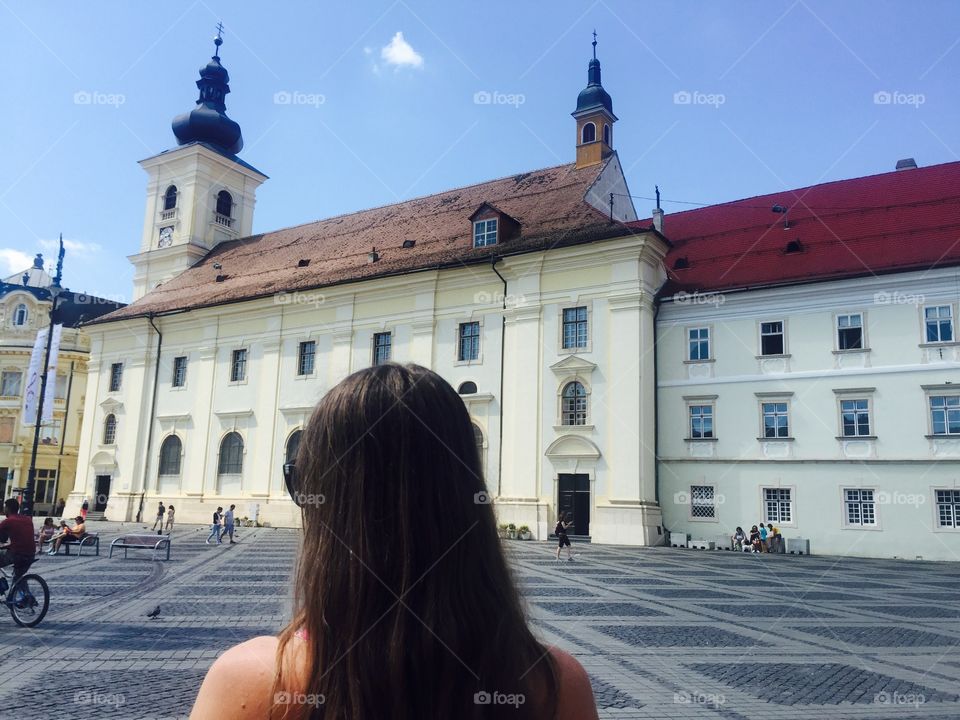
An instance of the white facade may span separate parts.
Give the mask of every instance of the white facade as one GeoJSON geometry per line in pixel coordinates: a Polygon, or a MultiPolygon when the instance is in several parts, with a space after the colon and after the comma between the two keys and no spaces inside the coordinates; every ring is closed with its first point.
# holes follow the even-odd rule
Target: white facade
{"type": "Polygon", "coordinates": [[[736,528],[771,521],[788,537],[809,538],[812,553],[956,560],[960,549],[960,406],[960,343],[956,342],[958,307],[956,271],[935,270],[722,294],[679,295],[660,304],[657,343],[660,500],[666,529],[701,539],[728,538],[736,528]],[[774,337],[763,351],[761,333],[775,331],[782,322],[785,346],[778,353],[774,337]],[[927,341],[927,315],[950,318],[938,322],[939,341],[927,341]],[[860,348],[843,349],[856,343],[858,317],[862,327],[860,348]],[[709,350],[700,344],[691,350],[691,330],[694,342],[708,336],[709,350]],[[777,431],[778,417],[786,409],[786,429],[777,431]],[[706,436],[705,416],[712,416],[710,438],[706,436]]]}

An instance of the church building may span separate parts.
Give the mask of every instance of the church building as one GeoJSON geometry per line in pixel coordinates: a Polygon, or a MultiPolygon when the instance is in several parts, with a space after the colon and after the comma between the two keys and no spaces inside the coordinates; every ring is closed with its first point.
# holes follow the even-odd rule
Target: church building
{"type": "Polygon", "coordinates": [[[95,498],[109,520],[132,520],[159,500],[176,506],[179,522],[207,522],[215,507],[236,503],[239,515],[276,525],[297,525],[300,513],[283,488],[282,464],[296,453],[302,429],[317,401],[347,374],[379,362],[414,362],[434,369],[458,389],[471,415],[490,493],[501,522],[529,526],[535,538],[546,538],[560,512],[573,512],[576,534],[601,542],[644,545],[662,543],[663,529],[655,488],[653,352],[655,295],[665,279],[663,260],[669,244],[654,227],[639,227],[614,144],[614,103],[602,84],[596,48],[573,114],[571,162],[260,235],[251,235],[257,190],[268,176],[239,157],[243,144],[240,126],[225,114],[230,77],[220,61],[218,51],[200,71],[197,107],[172,121],[178,146],[140,162],[148,177],[142,241],[135,256],[134,303],[88,325],[92,351],[77,483],[67,508],[76,508],[84,494],[95,498]]]}

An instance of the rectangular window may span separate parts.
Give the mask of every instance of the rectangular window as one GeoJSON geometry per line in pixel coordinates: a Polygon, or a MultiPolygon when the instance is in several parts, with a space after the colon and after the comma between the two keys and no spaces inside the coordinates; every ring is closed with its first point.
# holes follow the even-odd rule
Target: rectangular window
{"type": "Polygon", "coordinates": [[[35,479],[36,486],[34,499],[36,503],[43,504],[53,503],[56,486],[56,481],[57,471],[54,469],[37,469],[35,479]]]}
{"type": "Polygon", "coordinates": [[[56,419],[49,423],[41,426],[40,435],[40,440],[43,445],[55,445],[59,444],[62,422],[60,419],[56,419]]]}
{"type": "Polygon", "coordinates": [[[247,353],[247,349],[239,349],[232,352],[231,371],[230,378],[231,382],[239,382],[245,380],[246,376],[247,353]]]}
{"type": "Polygon", "coordinates": [[[588,315],[586,306],[563,309],[562,344],[563,349],[574,349],[587,347],[588,341],[588,315]]]}
{"type": "Polygon", "coordinates": [[[925,338],[927,343],[950,342],[954,340],[952,317],[952,308],[949,304],[942,306],[933,306],[924,308],[925,329],[925,338]]]}
{"type": "Polygon", "coordinates": [[[788,403],[784,402],[762,402],[763,428],[763,438],[784,438],[789,437],[788,403]]]}
{"type": "Polygon", "coordinates": [[[949,489],[945,490],[936,490],[936,497],[938,521],[939,527],[960,527],[960,490],[954,489],[949,489]]]}
{"type": "Polygon", "coordinates": [[[845,499],[846,519],[847,525],[868,526],[876,526],[876,512],[874,490],[870,489],[848,489],[844,491],[845,499]]]}
{"type": "Polygon", "coordinates": [[[792,522],[792,493],[791,489],[778,488],[764,488],[765,521],[769,523],[788,523],[792,522]]]}
{"type": "Polygon", "coordinates": [[[933,435],[960,435],[960,396],[933,396],[929,397],[931,413],[931,429],[933,435]]]}
{"type": "Polygon", "coordinates": [[[123,369],[123,363],[114,363],[111,365],[109,391],[112,392],[117,392],[121,389],[123,369]]]}
{"type": "Polygon", "coordinates": [[[710,359],[710,347],[709,328],[690,328],[688,331],[688,360],[692,361],[705,360],[710,359]]]}
{"type": "Polygon", "coordinates": [[[490,219],[486,220],[481,220],[474,222],[474,247],[477,248],[493,245],[497,243],[497,227],[498,223],[497,219],[490,219]]]}
{"type": "Polygon", "coordinates": [[[785,354],[784,334],[782,321],[761,323],[761,355],[780,355],[785,354]]]}
{"type": "Polygon", "coordinates": [[[19,371],[3,371],[0,377],[0,395],[7,397],[16,397],[20,395],[22,373],[19,371]]]}
{"type": "Polygon", "coordinates": [[[694,439],[713,438],[713,406],[708,404],[702,405],[689,405],[690,427],[690,438],[694,439]]]}
{"type": "Polygon", "coordinates": [[[837,315],[838,350],[850,350],[863,348],[863,322],[861,314],[837,315]]]}
{"type": "Polygon", "coordinates": [[[458,337],[458,361],[471,361],[479,359],[480,326],[480,322],[469,322],[459,324],[458,337]]]}
{"type": "MultiPolygon", "coordinates": [[[[0,417],[0,443],[11,443],[14,441],[15,419],[14,417],[0,417]]],[[[5,479],[5,476],[0,478],[0,480],[5,479]]]]}
{"type": "Polygon", "coordinates": [[[691,486],[690,491],[690,495],[691,509],[690,513],[692,518],[715,518],[715,501],[714,488],[711,486],[691,486]]]}
{"type": "Polygon", "coordinates": [[[302,376],[313,374],[315,361],[316,341],[306,341],[299,344],[298,357],[298,375],[302,376]]]}
{"type": "Polygon", "coordinates": [[[172,384],[173,387],[185,387],[187,365],[187,356],[179,356],[174,358],[172,384]]]}
{"type": "Polygon", "coordinates": [[[373,341],[373,364],[376,365],[387,363],[391,360],[392,342],[392,334],[388,332],[374,334],[373,341]]]}
{"type": "Polygon", "coordinates": [[[67,391],[68,379],[66,374],[58,374],[56,378],[55,395],[54,394],[55,399],[63,400],[66,396],[67,391]]]}
{"type": "Polygon", "coordinates": [[[870,422],[869,399],[848,399],[840,401],[841,411],[842,433],[843,437],[851,437],[870,436],[870,422]]]}

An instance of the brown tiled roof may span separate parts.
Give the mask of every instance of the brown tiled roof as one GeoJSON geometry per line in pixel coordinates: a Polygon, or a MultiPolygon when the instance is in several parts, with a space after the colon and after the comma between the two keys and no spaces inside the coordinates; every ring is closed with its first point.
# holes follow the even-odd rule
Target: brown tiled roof
{"type": "Polygon", "coordinates": [[[482,183],[416,199],[219,244],[198,263],[129,306],[98,319],[97,323],[247,300],[277,293],[315,288],[426,269],[489,262],[490,258],[591,241],[633,233],[626,225],[610,223],[608,217],[583,201],[605,164],[580,169],[568,164],[482,183]],[[470,216],[485,201],[521,223],[521,236],[492,247],[473,248],[470,216]],[[370,263],[367,255],[375,248],[380,260],[370,263]],[[404,240],[415,240],[413,248],[402,248],[404,240]],[[310,262],[306,267],[298,266],[303,259],[310,262]],[[226,276],[222,282],[216,282],[217,275],[226,276]]]}

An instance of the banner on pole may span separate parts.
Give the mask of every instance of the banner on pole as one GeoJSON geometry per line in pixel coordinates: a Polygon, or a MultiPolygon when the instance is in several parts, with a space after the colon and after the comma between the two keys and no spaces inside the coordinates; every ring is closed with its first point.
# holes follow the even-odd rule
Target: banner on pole
{"type": "Polygon", "coordinates": [[[46,372],[46,383],[42,411],[42,421],[44,424],[53,422],[53,414],[56,385],[56,374],[57,364],[63,328],[62,324],[58,324],[53,326],[53,335],[51,341],[50,354],[48,366],[46,372]]]}
{"type": "Polygon", "coordinates": [[[32,352],[25,385],[23,412],[23,423],[27,425],[33,425],[37,423],[38,402],[39,398],[43,360],[48,329],[44,328],[38,332],[32,352]]]}

